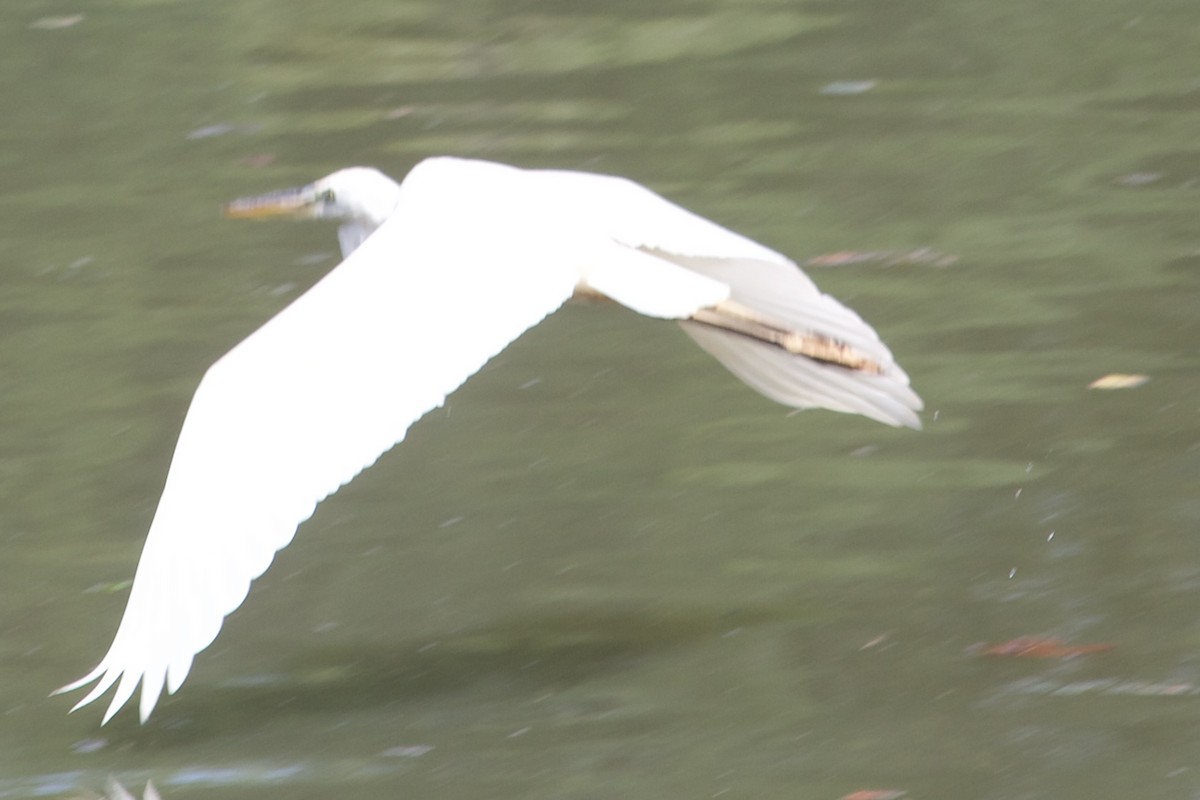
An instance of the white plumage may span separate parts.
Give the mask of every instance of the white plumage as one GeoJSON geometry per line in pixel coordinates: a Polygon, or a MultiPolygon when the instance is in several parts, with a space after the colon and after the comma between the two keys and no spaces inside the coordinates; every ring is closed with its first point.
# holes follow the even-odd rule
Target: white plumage
{"type": "Polygon", "coordinates": [[[126,610],[109,651],[92,673],[58,691],[70,691],[97,682],[75,708],[91,703],[117,683],[105,723],[130,699],[141,681],[140,717],[147,719],[165,686],[173,694],[187,677],[193,657],[214,640],[225,616],[242,604],[249,587],[321,501],[403,439],[410,425],[431,410],[507,345],[576,292],[604,296],[645,315],[680,320],[692,337],[746,383],[767,396],[796,408],[822,407],[916,428],[921,402],[871,326],[817,287],[786,257],[693,214],[626,179],[564,171],[531,171],[480,161],[435,157],[416,166],[400,185],[371,168],[345,169],[307,187],[234,202],[226,208],[230,216],[290,215],[341,219],[339,239],[346,259],[316,285],[211,366],[194,394],[139,564],[126,610]]]}

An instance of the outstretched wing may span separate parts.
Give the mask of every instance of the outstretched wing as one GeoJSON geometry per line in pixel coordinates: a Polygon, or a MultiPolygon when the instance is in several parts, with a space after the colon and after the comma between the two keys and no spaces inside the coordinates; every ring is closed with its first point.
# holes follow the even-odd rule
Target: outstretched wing
{"type": "Polygon", "coordinates": [[[457,206],[419,195],[406,198],[400,211],[314,287],[214,364],[202,379],[186,416],[163,492],[147,538],[124,615],[108,653],[91,673],[59,691],[69,691],[99,681],[75,708],[91,703],[120,680],[104,722],[125,704],[141,681],[140,717],[146,720],[165,685],[172,694],[186,678],[194,655],[212,643],[225,617],[242,603],[250,586],[318,504],[402,439],[411,424],[432,409],[494,355],[570,297],[579,271],[549,243],[530,242],[498,221],[472,212],[470,198],[457,206]]]}

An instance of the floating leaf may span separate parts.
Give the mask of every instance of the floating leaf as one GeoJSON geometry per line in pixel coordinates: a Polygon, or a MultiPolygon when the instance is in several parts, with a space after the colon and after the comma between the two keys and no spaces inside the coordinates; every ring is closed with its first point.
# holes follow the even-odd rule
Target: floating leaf
{"type": "Polygon", "coordinates": [[[1100,643],[1072,645],[1061,639],[1050,637],[1024,636],[994,645],[984,645],[982,651],[983,656],[1041,658],[1069,658],[1108,651],[1114,649],[1115,645],[1108,643],[1100,643]]]}
{"type": "Polygon", "coordinates": [[[1142,374],[1111,373],[1095,380],[1088,385],[1088,389],[1111,390],[1135,388],[1142,386],[1150,380],[1149,376],[1142,374]]]}

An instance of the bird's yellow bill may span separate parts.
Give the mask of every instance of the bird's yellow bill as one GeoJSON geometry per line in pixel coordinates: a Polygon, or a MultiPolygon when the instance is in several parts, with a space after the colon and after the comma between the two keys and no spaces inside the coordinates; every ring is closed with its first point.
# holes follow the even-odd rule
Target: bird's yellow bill
{"type": "Polygon", "coordinates": [[[277,217],[307,217],[312,215],[313,201],[312,195],[302,189],[289,189],[256,196],[236,199],[224,205],[222,210],[224,217],[238,219],[255,219],[277,217]]]}

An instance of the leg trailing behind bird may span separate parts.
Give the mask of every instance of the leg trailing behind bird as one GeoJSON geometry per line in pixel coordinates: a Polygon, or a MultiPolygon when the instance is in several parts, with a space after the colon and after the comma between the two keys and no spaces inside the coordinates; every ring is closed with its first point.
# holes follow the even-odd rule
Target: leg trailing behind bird
{"type": "Polygon", "coordinates": [[[694,322],[751,338],[780,348],[792,354],[809,358],[815,361],[865,373],[881,374],[885,371],[881,364],[860,352],[850,345],[833,338],[815,332],[790,329],[757,313],[753,310],[734,301],[723,301],[695,312],[690,319],[694,322]]]}

